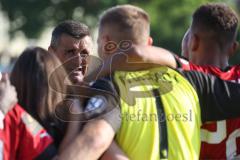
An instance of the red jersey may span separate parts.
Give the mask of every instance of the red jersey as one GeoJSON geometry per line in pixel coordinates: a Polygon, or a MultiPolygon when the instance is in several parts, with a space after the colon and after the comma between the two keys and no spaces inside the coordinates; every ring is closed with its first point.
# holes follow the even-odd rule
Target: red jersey
{"type": "Polygon", "coordinates": [[[1,123],[0,128],[0,159],[3,160],[12,160],[16,159],[21,160],[31,160],[37,157],[53,142],[52,138],[48,135],[45,129],[43,129],[41,125],[36,121],[26,112],[18,105],[16,105],[13,109],[9,111],[6,115],[2,116],[3,115],[1,112],[1,116],[0,123],[1,123]]]}
{"type": "MultiPolygon", "coordinates": [[[[233,119],[225,120],[214,122],[210,122],[206,124],[203,124],[201,128],[201,142],[202,140],[201,146],[200,159],[233,159],[240,158],[240,118],[236,119],[233,119]]],[[[240,65],[233,66],[228,68],[226,71],[222,71],[220,68],[212,66],[203,66],[195,65],[185,60],[180,58],[179,61],[182,69],[187,70],[194,70],[215,75],[224,80],[227,80],[235,82],[240,83],[240,65]]]]}

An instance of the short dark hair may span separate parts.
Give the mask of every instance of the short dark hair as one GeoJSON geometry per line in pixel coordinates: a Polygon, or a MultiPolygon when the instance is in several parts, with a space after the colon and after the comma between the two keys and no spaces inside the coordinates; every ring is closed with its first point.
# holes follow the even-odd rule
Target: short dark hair
{"type": "Polygon", "coordinates": [[[199,7],[194,13],[193,16],[192,27],[193,31],[194,29],[206,32],[212,32],[214,35],[214,40],[217,40],[222,45],[224,45],[224,43],[230,42],[236,39],[238,24],[238,17],[236,13],[230,7],[223,3],[209,3],[199,7]]]}
{"type": "Polygon", "coordinates": [[[58,41],[62,34],[66,34],[71,36],[77,39],[80,39],[86,36],[90,36],[90,32],[88,26],[82,23],[71,20],[67,20],[58,24],[54,29],[52,33],[51,44],[51,46],[56,46],[58,41]]]}
{"type": "Polygon", "coordinates": [[[132,40],[133,42],[140,43],[143,41],[141,40],[148,38],[148,37],[150,33],[150,26],[149,17],[147,13],[142,9],[138,7],[131,5],[119,5],[114,7],[113,7],[105,11],[100,18],[100,20],[99,24],[101,27],[105,27],[105,25],[112,25],[117,28],[116,29],[117,34],[118,34],[129,39],[127,40],[132,40]]]}

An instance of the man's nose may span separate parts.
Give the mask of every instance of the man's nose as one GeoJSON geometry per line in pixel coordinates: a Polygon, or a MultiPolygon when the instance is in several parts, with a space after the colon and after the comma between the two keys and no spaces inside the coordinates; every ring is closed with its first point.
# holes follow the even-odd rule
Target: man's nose
{"type": "Polygon", "coordinates": [[[79,66],[82,65],[86,65],[86,57],[83,56],[79,53],[75,56],[74,60],[75,64],[79,66]]]}

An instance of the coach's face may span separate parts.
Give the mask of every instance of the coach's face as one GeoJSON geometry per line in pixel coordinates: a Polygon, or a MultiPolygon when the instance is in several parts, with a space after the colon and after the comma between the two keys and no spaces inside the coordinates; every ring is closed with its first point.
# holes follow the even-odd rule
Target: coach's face
{"type": "Polygon", "coordinates": [[[83,81],[84,74],[86,73],[87,67],[87,56],[91,53],[92,49],[92,40],[90,36],[86,36],[80,39],[77,39],[69,35],[65,34],[62,34],[58,42],[58,45],[52,49],[53,51],[64,65],[65,68],[69,75],[70,80],[75,84],[80,83],[83,81]]]}

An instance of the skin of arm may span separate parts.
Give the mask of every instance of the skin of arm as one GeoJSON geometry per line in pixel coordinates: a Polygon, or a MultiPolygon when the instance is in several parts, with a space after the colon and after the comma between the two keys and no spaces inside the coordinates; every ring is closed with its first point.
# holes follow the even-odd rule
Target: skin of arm
{"type": "Polygon", "coordinates": [[[155,67],[163,66],[167,66],[176,69],[177,65],[174,55],[169,51],[165,49],[158,47],[142,45],[133,45],[131,48],[125,51],[117,51],[117,54],[114,55],[108,59],[104,60],[104,63],[103,72],[106,72],[106,70],[110,65],[112,71],[120,70],[125,71],[131,71],[147,69],[155,67]]]}
{"type": "Polygon", "coordinates": [[[91,68],[96,68],[87,73],[84,79],[85,81],[89,82],[105,76],[110,74],[114,71],[132,71],[148,69],[156,67],[165,66],[166,66],[170,67],[174,69],[177,68],[177,63],[173,53],[163,48],[151,46],[137,45],[133,45],[132,47],[127,50],[123,51],[119,50],[111,56],[103,60],[95,60],[96,62],[94,62],[94,58],[92,64],[98,64],[99,62],[96,61],[101,61],[101,66],[91,66],[91,68]]]}
{"type": "MultiPolygon", "coordinates": [[[[58,152],[60,153],[64,151],[66,147],[67,146],[72,143],[79,133],[81,126],[82,128],[82,123],[79,121],[75,119],[74,118],[76,117],[70,117],[70,121],[68,124],[66,133],[65,134],[64,138],[61,143],[59,147],[58,152]],[[72,121],[71,118],[73,119],[72,121]]],[[[73,99],[71,104],[68,104],[70,107],[71,112],[76,113],[81,113],[82,111],[82,107],[80,105],[80,101],[77,99],[73,99]]]]}
{"type": "MultiPolygon", "coordinates": [[[[152,46],[135,45],[128,51],[127,52],[128,58],[130,62],[135,62],[133,61],[147,63],[158,64],[162,66],[167,66],[172,68],[176,68],[177,66],[177,64],[173,54],[169,51],[163,48],[152,46]]],[[[147,68],[144,69],[148,69],[148,65],[147,68]]],[[[152,65],[154,66],[156,65],[152,65]]]]}
{"type": "Polygon", "coordinates": [[[65,148],[63,152],[59,154],[58,159],[59,160],[67,160],[65,159],[74,160],[95,160],[99,158],[103,153],[110,145],[113,139],[115,133],[113,129],[109,123],[102,119],[97,119],[89,122],[84,126],[82,131],[69,146],[65,148]]]}
{"type": "Polygon", "coordinates": [[[101,160],[114,160],[112,159],[117,160],[129,160],[129,158],[127,156],[121,149],[117,144],[115,141],[113,141],[110,146],[104,154],[102,155],[101,160]]]}

